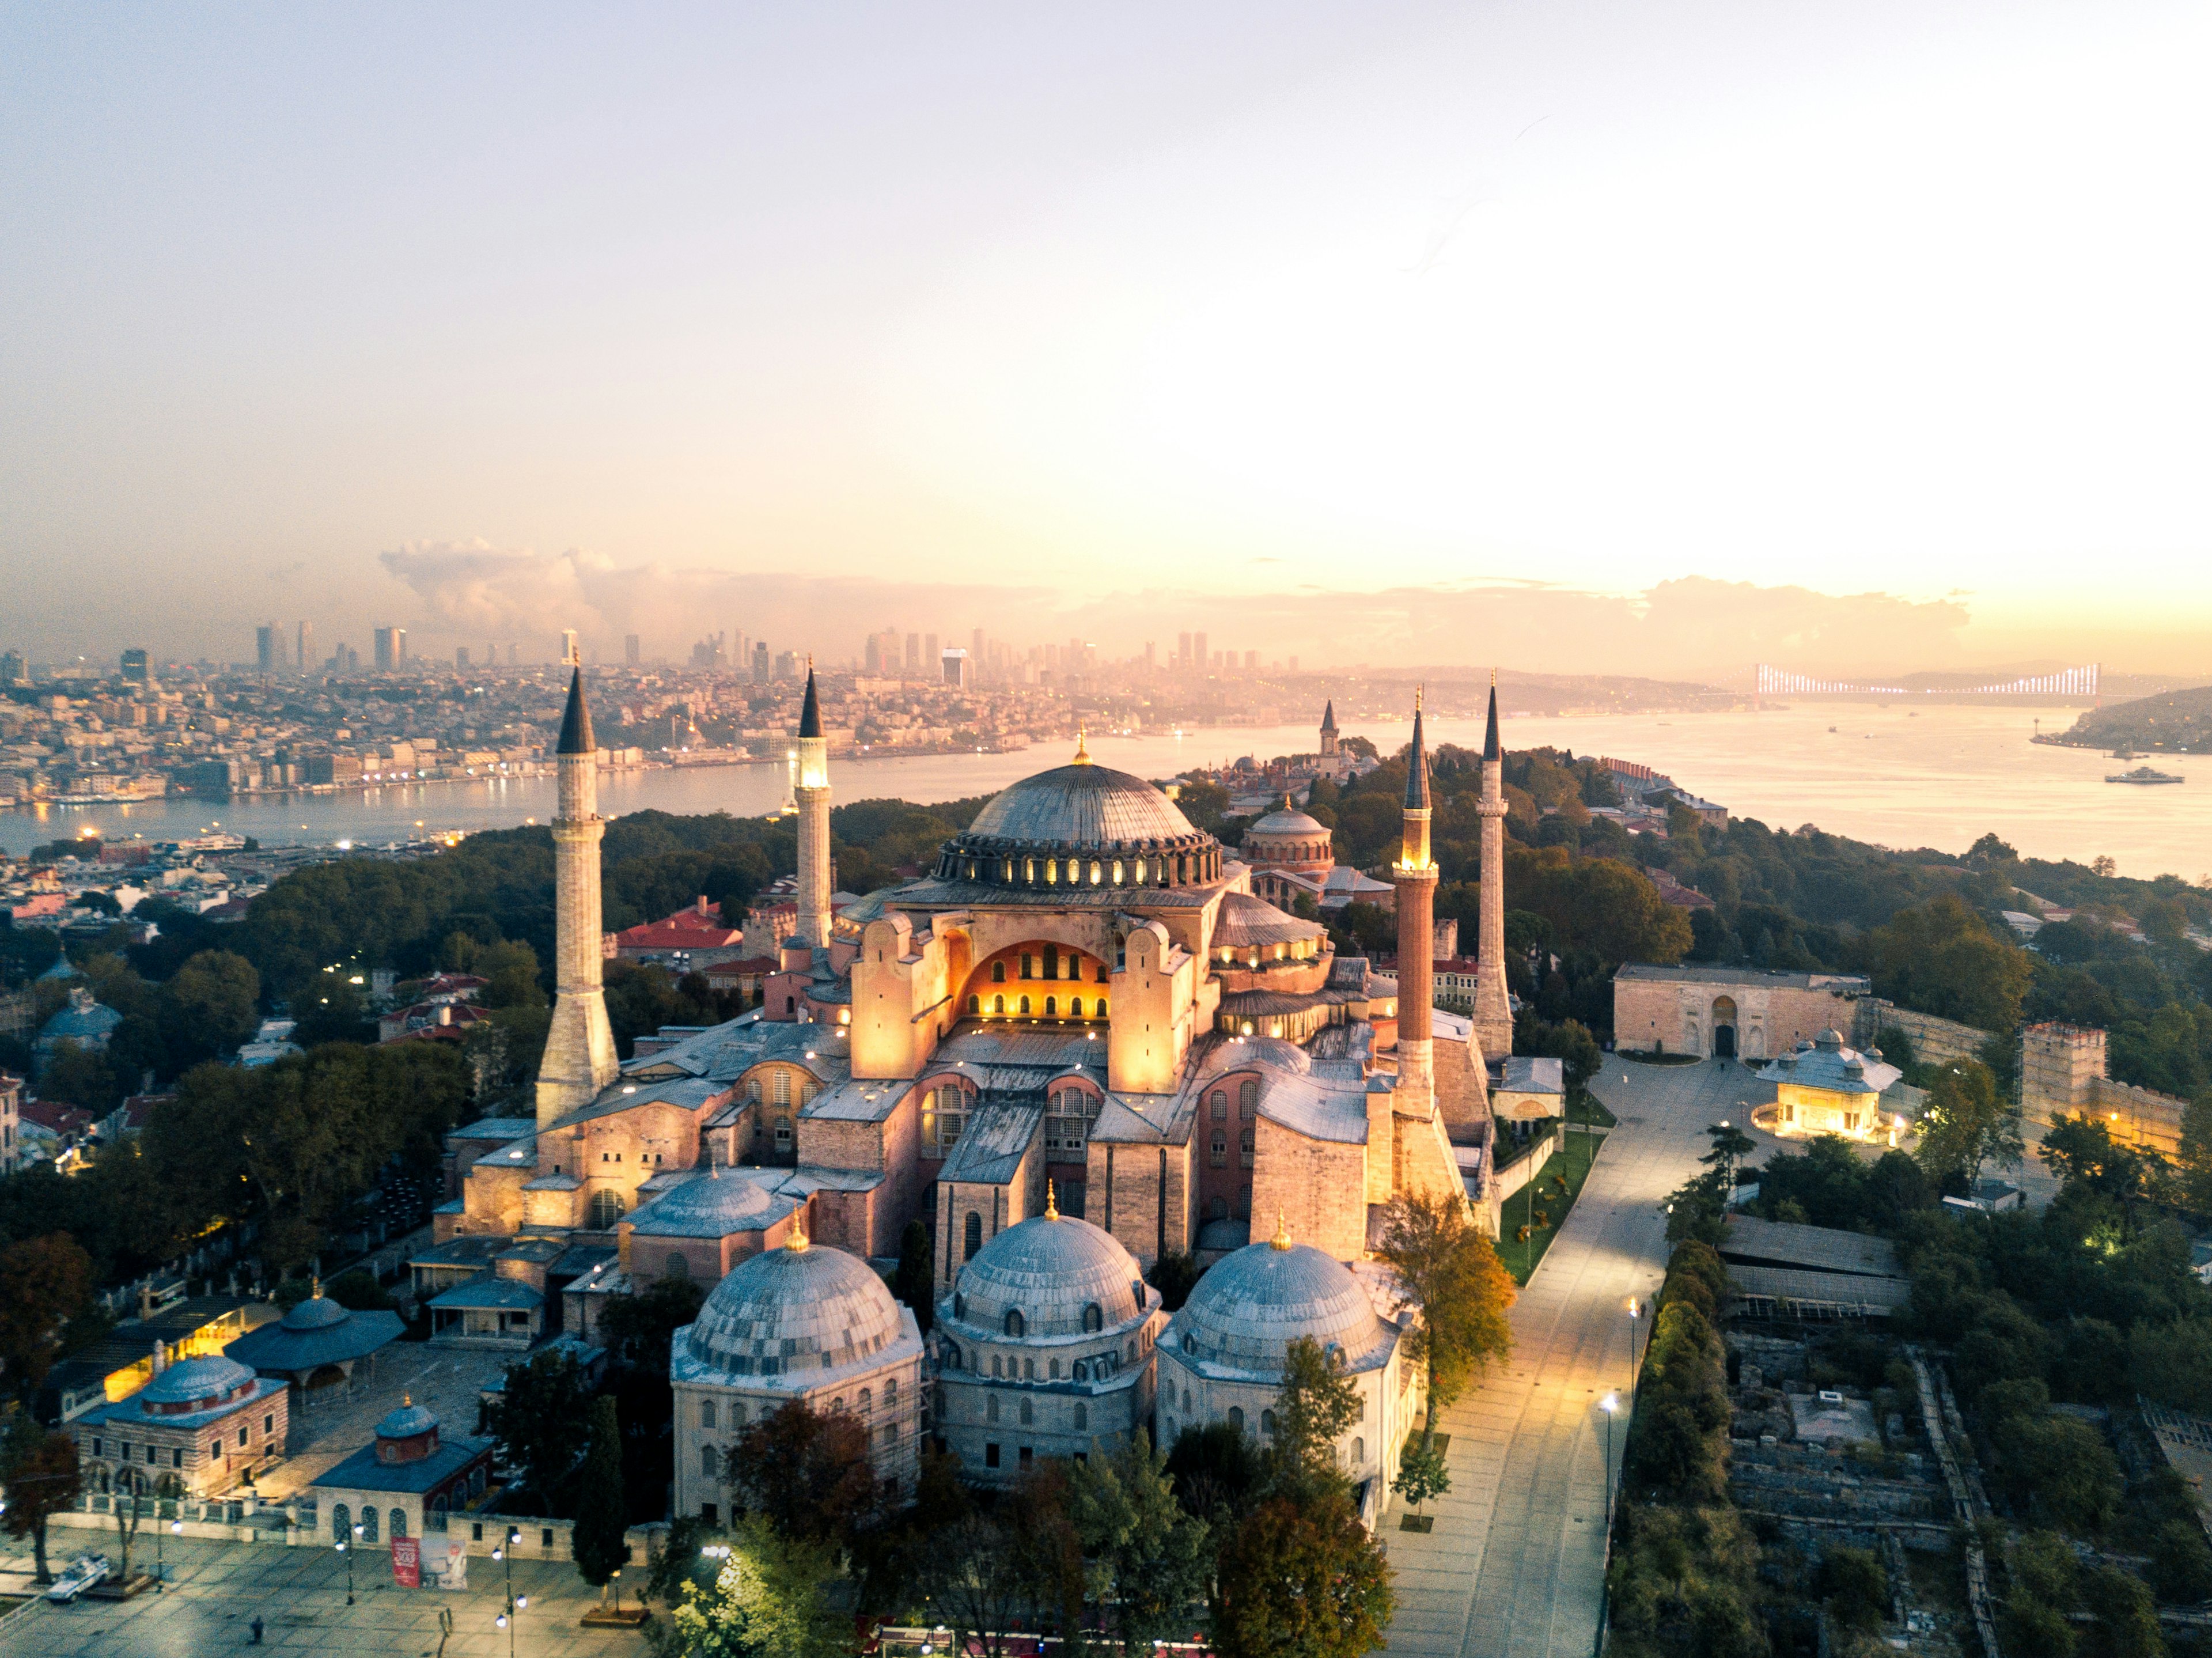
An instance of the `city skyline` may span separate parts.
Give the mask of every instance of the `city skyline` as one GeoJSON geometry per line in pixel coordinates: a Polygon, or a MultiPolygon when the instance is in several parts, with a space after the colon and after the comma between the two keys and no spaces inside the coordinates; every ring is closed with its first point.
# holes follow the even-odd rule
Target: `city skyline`
{"type": "Polygon", "coordinates": [[[520,50],[502,15],[266,18],[9,15],[12,256],[1,266],[12,373],[0,410],[0,520],[19,646],[40,656],[111,651],[176,626],[171,654],[231,657],[222,641],[273,613],[330,642],[395,624],[450,653],[498,614],[598,640],[671,630],[702,595],[750,595],[775,636],[920,621],[1137,649],[1161,609],[1247,610],[1316,666],[1437,611],[1516,618],[1461,638],[1448,659],[1551,666],[1597,616],[1589,659],[1626,641],[1650,673],[1706,676],[1779,652],[1642,640],[1632,623],[1671,581],[1711,580],[1715,635],[1803,611],[1808,671],[2085,660],[2194,672],[2212,599],[2170,588],[2209,528],[2189,478],[2207,417],[2182,392],[2212,361],[2196,292],[2205,233],[2169,204],[2200,194],[2206,113],[2182,79],[2203,46],[2202,15],[2158,4],[2037,14],[1978,5],[1765,10],[1718,3],[1662,18],[1626,7],[1374,15],[1326,7],[1040,17],[992,10],[735,17],[674,9],[658,32],[574,13],[520,50]],[[1854,627],[1859,594],[1887,595],[1906,637],[1854,627]]]}

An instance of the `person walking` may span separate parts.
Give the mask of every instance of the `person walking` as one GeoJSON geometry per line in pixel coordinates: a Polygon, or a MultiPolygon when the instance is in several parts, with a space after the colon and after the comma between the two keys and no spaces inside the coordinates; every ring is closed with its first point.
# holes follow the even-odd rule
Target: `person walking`
{"type": "Polygon", "coordinates": [[[251,1633],[250,1644],[258,1645],[264,1643],[264,1625],[262,1619],[257,1614],[251,1621],[248,1626],[251,1633]]]}

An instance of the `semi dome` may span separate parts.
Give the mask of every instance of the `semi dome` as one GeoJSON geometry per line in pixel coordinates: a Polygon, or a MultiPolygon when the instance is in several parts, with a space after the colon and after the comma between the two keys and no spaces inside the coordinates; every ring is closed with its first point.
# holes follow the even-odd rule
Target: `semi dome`
{"type": "Polygon", "coordinates": [[[1020,1223],[995,1235],[960,1271],[951,1298],[952,1320],[990,1338],[1009,1333],[1008,1315],[1020,1315],[1019,1335],[1030,1339],[1083,1336],[1139,1320],[1149,1311],[1150,1297],[1138,1262],[1115,1238],[1086,1220],[1050,1214],[1020,1223]]]}
{"type": "Polygon", "coordinates": [[[1211,942],[1212,948],[1264,949],[1275,944],[1326,940],[1326,930],[1321,922],[1299,920],[1261,898],[1245,893],[1232,892],[1224,896],[1218,912],[1211,942]]]}
{"type": "Polygon", "coordinates": [[[963,841],[994,838],[1037,847],[1091,847],[1120,843],[1177,842],[1200,837],[1179,809],[1159,788],[1135,775],[1083,760],[1021,780],[994,798],[975,817],[963,841]]]}
{"type": "Polygon", "coordinates": [[[242,1388],[251,1388],[255,1382],[257,1374],[246,1366],[221,1356],[212,1355],[188,1359],[168,1366],[136,1396],[142,1405],[177,1406],[215,1402],[242,1388]]]}
{"type": "Polygon", "coordinates": [[[749,1258],[722,1279],[709,1295],[687,1334],[686,1351],[700,1364],[736,1376],[795,1376],[803,1382],[830,1370],[866,1363],[901,1336],[902,1309],[879,1278],[864,1261],[834,1248],[802,1245],[767,1250],[749,1258]]]}
{"type": "Polygon", "coordinates": [[[1226,1257],[1202,1276],[1170,1327],[1162,1346],[1183,1363],[1224,1372],[1273,1377],[1281,1372],[1290,1345],[1303,1336],[1341,1352],[1346,1368],[1357,1372],[1387,1362],[1395,1334],[1376,1313],[1365,1291],[1346,1267],[1319,1248],[1303,1244],[1283,1246],[1279,1242],[1253,1244],[1226,1257]]]}

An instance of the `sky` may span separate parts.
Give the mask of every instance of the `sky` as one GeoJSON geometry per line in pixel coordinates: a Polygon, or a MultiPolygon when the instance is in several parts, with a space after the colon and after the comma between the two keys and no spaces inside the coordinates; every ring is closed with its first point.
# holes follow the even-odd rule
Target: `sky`
{"type": "Polygon", "coordinates": [[[1717,677],[1761,659],[1822,674],[2090,660],[2147,671],[2212,671],[2210,216],[2212,13],[2199,4],[1842,3],[1185,4],[1164,6],[0,7],[0,647],[246,658],[256,620],[311,620],[325,647],[396,623],[427,649],[580,629],[609,656],[629,630],[670,655],[717,629],[848,655],[870,626],[1092,640],[1114,654],[1200,626],[1219,644],[1322,663],[1413,659],[1717,677]]]}

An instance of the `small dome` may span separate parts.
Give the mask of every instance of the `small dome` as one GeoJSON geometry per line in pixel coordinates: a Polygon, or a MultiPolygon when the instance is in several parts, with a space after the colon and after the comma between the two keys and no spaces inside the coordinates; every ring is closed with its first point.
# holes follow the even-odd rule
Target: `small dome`
{"type": "Polygon", "coordinates": [[[990,837],[1036,845],[1093,847],[1118,842],[1194,841],[1200,834],[1164,792],[1138,776],[1093,763],[1079,762],[1054,768],[1018,781],[991,799],[960,839],[966,843],[990,837]]]}
{"type": "Polygon", "coordinates": [[[1317,1248],[1301,1244],[1285,1248],[1258,1242],[1230,1254],[1202,1276],[1168,1330],[1162,1346],[1184,1362],[1266,1376],[1279,1374],[1290,1345],[1302,1336],[1341,1351],[1347,1369],[1358,1371],[1386,1360],[1395,1337],[1376,1314],[1365,1291],[1346,1267],[1317,1248]]]}
{"type": "Polygon", "coordinates": [[[963,1267],[956,1284],[963,1311],[957,1321],[991,1336],[1005,1331],[1007,1314],[1018,1311],[1027,1339],[1080,1336],[1086,1333],[1086,1309],[1097,1307],[1101,1328],[1112,1328],[1144,1316],[1149,1300],[1138,1262],[1116,1239],[1086,1220],[1065,1217],[1032,1218],[998,1233],[963,1267]]]}
{"type": "Polygon", "coordinates": [[[401,1439],[412,1437],[431,1431],[438,1426],[438,1418],[428,1409],[410,1400],[381,1418],[375,1426],[374,1432],[377,1437],[386,1439],[401,1439]]]}
{"type": "Polygon", "coordinates": [[[282,1321],[283,1327],[295,1331],[320,1329],[344,1322],[350,1315],[349,1310],[333,1301],[323,1297],[319,1291],[315,1295],[295,1304],[284,1316],[282,1321]]]}
{"type": "Polygon", "coordinates": [[[819,1371],[863,1363],[901,1336],[902,1309],[876,1272],[860,1260],[833,1247],[767,1249],[747,1259],[715,1285],[688,1332],[687,1349],[698,1363],[741,1375],[819,1371]]]}
{"type": "Polygon", "coordinates": [[[1270,836],[1276,835],[1301,837],[1328,836],[1331,832],[1310,815],[1285,805],[1251,823],[1245,831],[1248,841],[1252,835],[1270,836]]]}
{"type": "Polygon", "coordinates": [[[144,1404],[181,1405],[217,1400],[240,1387],[253,1383],[256,1373],[246,1366],[222,1357],[211,1355],[189,1359],[168,1366],[137,1396],[144,1404]]]}

